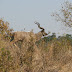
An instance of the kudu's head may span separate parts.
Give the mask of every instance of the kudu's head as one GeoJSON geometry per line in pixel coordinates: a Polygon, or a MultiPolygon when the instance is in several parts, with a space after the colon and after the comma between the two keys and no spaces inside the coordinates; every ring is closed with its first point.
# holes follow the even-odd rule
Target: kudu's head
{"type": "Polygon", "coordinates": [[[49,34],[51,32],[46,33],[44,28],[42,27],[40,27],[40,23],[35,21],[34,23],[37,24],[39,29],[41,29],[41,31],[37,33],[36,32],[36,36],[37,40],[41,39],[42,36],[45,36],[49,34]]]}

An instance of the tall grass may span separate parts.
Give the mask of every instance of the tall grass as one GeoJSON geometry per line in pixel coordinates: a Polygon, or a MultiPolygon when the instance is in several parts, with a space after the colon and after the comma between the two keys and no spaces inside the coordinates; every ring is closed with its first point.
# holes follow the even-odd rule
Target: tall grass
{"type": "Polygon", "coordinates": [[[48,40],[48,42],[46,38],[44,39],[42,39],[36,42],[34,38],[34,36],[33,38],[31,34],[30,37],[31,35],[31,39],[29,41],[25,39],[23,41],[19,41],[12,45],[9,44],[11,43],[7,40],[2,39],[1,35],[0,38],[0,72],[63,72],[63,71],[67,72],[72,71],[72,48],[71,41],[68,39],[64,37],[65,38],[61,38],[59,39],[53,38],[52,40],[48,40]]]}

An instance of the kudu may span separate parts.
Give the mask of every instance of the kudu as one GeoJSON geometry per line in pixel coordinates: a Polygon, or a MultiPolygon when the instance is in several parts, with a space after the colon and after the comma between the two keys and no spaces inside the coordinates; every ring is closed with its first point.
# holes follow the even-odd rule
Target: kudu
{"type": "Polygon", "coordinates": [[[12,44],[20,40],[23,40],[26,39],[28,42],[30,38],[31,38],[31,36],[33,37],[34,39],[36,39],[36,42],[37,40],[41,39],[42,36],[46,36],[46,35],[49,35],[46,33],[44,28],[40,27],[40,24],[38,22],[33,22],[38,25],[38,28],[41,29],[41,31],[35,34],[33,32],[23,32],[22,30],[20,33],[19,31],[13,33],[12,37],[11,37],[11,42],[10,42],[12,44]],[[30,35],[31,34],[31,36],[30,35]]]}

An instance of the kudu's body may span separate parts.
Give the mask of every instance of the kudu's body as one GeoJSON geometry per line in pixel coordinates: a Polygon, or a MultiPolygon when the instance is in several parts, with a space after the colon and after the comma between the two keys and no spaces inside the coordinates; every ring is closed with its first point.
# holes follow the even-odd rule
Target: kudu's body
{"type": "Polygon", "coordinates": [[[28,42],[32,36],[34,40],[35,39],[36,42],[37,40],[41,39],[42,35],[43,36],[49,35],[45,32],[44,28],[40,27],[40,24],[37,22],[34,23],[37,24],[40,29],[43,29],[41,31],[35,34],[36,33],[30,32],[25,32],[21,31],[20,33],[20,31],[14,32],[11,38],[11,44],[12,44],[20,40],[22,40],[26,39],[28,42]]]}

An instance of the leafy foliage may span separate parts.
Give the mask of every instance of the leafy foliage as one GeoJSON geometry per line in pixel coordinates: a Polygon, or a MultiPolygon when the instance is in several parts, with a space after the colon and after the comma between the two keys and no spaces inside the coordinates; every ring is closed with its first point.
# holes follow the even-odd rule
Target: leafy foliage
{"type": "Polygon", "coordinates": [[[13,30],[14,29],[10,29],[9,27],[9,23],[8,22],[4,22],[1,18],[0,20],[0,33],[4,39],[9,39],[13,30]]]}

